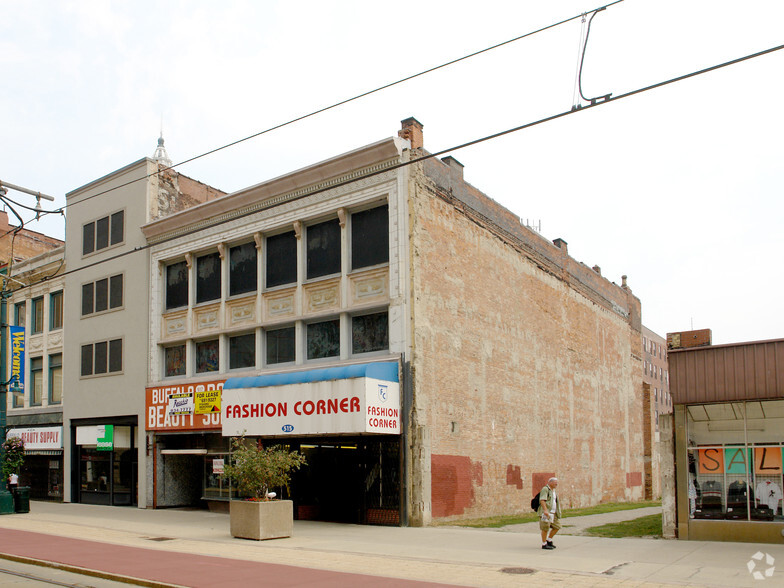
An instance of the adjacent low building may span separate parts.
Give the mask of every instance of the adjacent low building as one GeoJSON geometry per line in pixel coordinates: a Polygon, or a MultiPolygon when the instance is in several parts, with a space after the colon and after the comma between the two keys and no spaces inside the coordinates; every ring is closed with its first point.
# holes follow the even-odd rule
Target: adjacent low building
{"type": "Polygon", "coordinates": [[[675,523],[678,537],[682,539],[784,543],[784,513],[782,509],[782,489],[784,485],[784,339],[710,346],[710,338],[693,347],[675,347],[699,340],[690,332],[668,335],[670,383],[674,404],[674,425],[675,489],[677,516],[675,523]]]}

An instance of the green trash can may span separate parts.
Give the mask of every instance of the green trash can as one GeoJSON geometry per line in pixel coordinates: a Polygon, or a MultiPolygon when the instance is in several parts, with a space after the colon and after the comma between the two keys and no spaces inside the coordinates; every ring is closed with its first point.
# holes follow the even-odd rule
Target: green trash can
{"type": "Polygon", "coordinates": [[[13,494],[14,498],[14,507],[15,513],[29,513],[30,491],[29,487],[20,486],[16,488],[13,494]]]}

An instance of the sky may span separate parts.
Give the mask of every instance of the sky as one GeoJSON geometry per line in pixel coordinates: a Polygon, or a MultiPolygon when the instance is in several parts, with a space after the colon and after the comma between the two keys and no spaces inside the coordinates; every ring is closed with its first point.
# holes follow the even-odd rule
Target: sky
{"type": "MultiPolygon", "coordinates": [[[[602,1],[423,1],[413,4],[354,1],[40,1],[32,3],[0,0],[0,179],[56,197],[43,208],[63,206],[66,193],[145,156],[152,156],[162,130],[169,156],[176,163],[413,74],[600,7],[602,1]]],[[[540,230],[545,238],[566,240],[570,255],[620,285],[622,274],[642,304],[643,324],[656,333],[711,328],[714,344],[784,338],[783,310],[784,126],[784,50],[593,108],[451,153],[463,166],[466,180],[540,230]]],[[[577,19],[190,162],[178,171],[229,193],[396,134],[401,120],[414,115],[424,126],[425,149],[435,152],[572,109],[584,25],[577,19]]],[[[783,44],[784,3],[779,0],[624,0],[593,18],[581,79],[584,96],[618,95],[783,44]]],[[[53,214],[36,221],[25,211],[26,228],[64,238],[64,218],[53,214]]],[[[13,199],[34,207],[34,197],[11,191],[13,199]]]]}

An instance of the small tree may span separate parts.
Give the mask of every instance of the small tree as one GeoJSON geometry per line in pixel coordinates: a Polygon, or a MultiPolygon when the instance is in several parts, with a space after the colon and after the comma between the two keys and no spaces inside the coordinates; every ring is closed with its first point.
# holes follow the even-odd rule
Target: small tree
{"type": "Polygon", "coordinates": [[[22,465],[24,461],[24,441],[19,437],[9,437],[3,444],[3,457],[2,468],[3,480],[6,481],[11,473],[19,474],[22,465]]]}
{"type": "Polygon", "coordinates": [[[289,451],[278,445],[269,447],[259,447],[257,443],[246,439],[244,435],[238,438],[232,438],[232,463],[224,465],[224,474],[236,482],[241,496],[247,496],[255,500],[268,500],[267,495],[270,489],[288,485],[292,473],[306,462],[305,456],[296,451],[289,451]]]}

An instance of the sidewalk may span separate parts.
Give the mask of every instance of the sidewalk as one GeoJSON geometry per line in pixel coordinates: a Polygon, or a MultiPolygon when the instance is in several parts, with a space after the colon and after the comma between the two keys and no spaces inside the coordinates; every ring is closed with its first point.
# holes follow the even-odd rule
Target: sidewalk
{"type": "MultiPolygon", "coordinates": [[[[448,527],[418,528],[360,526],[296,520],[293,538],[256,542],[230,538],[228,515],[188,509],[157,510],[32,502],[30,514],[0,516],[0,553],[98,571],[102,577],[126,576],[146,579],[151,586],[236,586],[263,583],[267,586],[415,586],[427,581],[441,585],[499,587],[527,585],[612,586],[624,585],[763,586],[784,585],[784,545],[633,539],[608,539],[566,534],[557,536],[555,551],[542,551],[535,526],[528,524],[495,530],[448,527]],[[779,563],[771,579],[755,581],[746,564],[757,551],[770,554],[779,563]]],[[[565,534],[589,526],[603,524],[621,516],[630,519],[649,514],[650,508],[566,519],[565,534]]]]}

